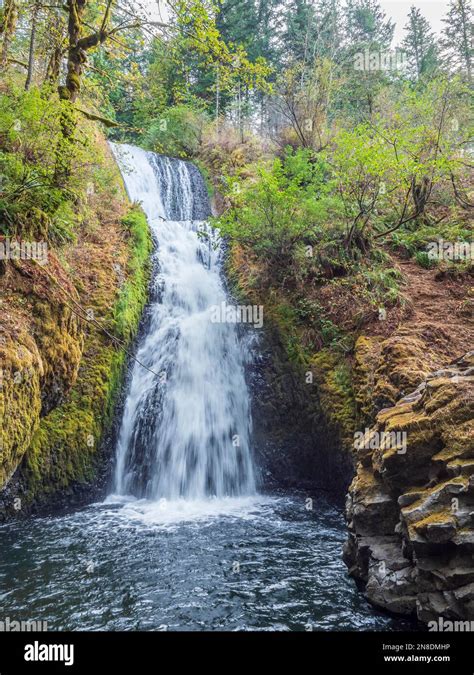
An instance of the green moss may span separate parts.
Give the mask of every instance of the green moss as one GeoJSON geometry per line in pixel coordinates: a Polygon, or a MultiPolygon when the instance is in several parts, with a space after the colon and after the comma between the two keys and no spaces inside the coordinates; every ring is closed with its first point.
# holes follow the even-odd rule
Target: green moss
{"type": "Polygon", "coordinates": [[[132,252],[128,264],[128,279],[123,285],[113,313],[115,330],[120,338],[127,340],[134,336],[147,295],[147,285],[149,274],[149,258],[152,246],[148,225],[145,215],[141,209],[133,207],[125,217],[122,222],[130,234],[130,247],[132,252]]]}
{"type": "Polygon", "coordinates": [[[308,363],[310,355],[303,345],[300,332],[298,328],[298,317],[297,310],[291,305],[285,302],[279,302],[273,305],[266,305],[267,313],[270,313],[272,322],[277,326],[287,353],[290,362],[296,365],[304,365],[308,363]]]}
{"type": "Polygon", "coordinates": [[[0,426],[0,486],[5,484],[16,469],[28,448],[32,437],[37,427],[41,408],[40,370],[37,351],[34,347],[34,343],[26,336],[21,336],[25,339],[18,343],[6,342],[0,348],[0,418],[3,422],[0,426]]]}
{"type": "Polygon", "coordinates": [[[465,409],[470,418],[462,423],[458,423],[452,426],[446,426],[442,432],[442,437],[444,441],[448,458],[456,456],[467,458],[474,458],[474,445],[473,441],[474,435],[474,421],[472,418],[472,410],[465,409]]]}
{"type": "MultiPolygon", "coordinates": [[[[24,504],[46,501],[52,493],[65,491],[73,484],[87,484],[94,480],[101,458],[98,451],[104,433],[110,426],[118,393],[122,383],[126,358],[126,346],[119,347],[103,334],[93,327],[86,335],[84,353],[77,380],[67,401],[42,419],[33,439],[22,468],[22,476],[27,487],[24,504]]],[[[116,334],[128,345],[136,333],[141,315],[146,301],[149,276],[149,258],[152,246],[147,221],[142,211],[134,206],[122,221],[130,235],[128,245],[129,258],[128,267],[128,277],[122,288],[111,312],[116,334]]]]}
{"type": "Polygon", "coordinates": [[[435,525],[452,525],[453,527],[456,525],[456,521],[451,510],[450,510],[448,506],[446,510],[437,511],[422,519],[414,523],[411,527],[416,531],[425,534],[429,527],[435,525]]]}
{"type": "Polygon", "coordinates": [[[352,376],[350,366],[340,355],[326,348],[317,353],[311,361],[311,368],[317,383],[321,408],[329,425],[339,436],[345,447],[352,447],[356,423],[356,404],[352,384],[352,376]]]}
{"type": "Polygon", "coordinates": [[[42,420],[28,451],[23,469],[29,488],[29,499],[44,499],[48,494],[65,488],[72,482],[84,483],[93,479],[97,463],[97,449],[103,432],[109,425],[116,393],[120,382],[119,374],[124,361],[123,354],[110,347],[103,345],[98,350],[95,344],[94,359],[89,359],[95,337],[91,336],[85,355],[86,362],[81,369],[81,373],[68,401],[54,410],[42,420]]]}

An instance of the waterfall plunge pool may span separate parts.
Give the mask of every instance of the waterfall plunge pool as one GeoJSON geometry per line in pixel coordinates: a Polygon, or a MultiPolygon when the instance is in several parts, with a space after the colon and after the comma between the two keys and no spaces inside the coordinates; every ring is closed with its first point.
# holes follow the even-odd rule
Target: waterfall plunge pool
{"type": "Polygon", "coordinates": [[[13,620],[47,621],[49,631],[66,630],[272,631],[401,630],[408,625],[379,613],[367,604],[348,575],[340,554],[346,534],[342,513],[324,500],[314,500],[312,511],[307,508],[307,495],[284,495],[216,499],[164,501],[153,502],[112,496],[107,501],[61,517],[36,518],[0,527],[0,544],[4,553],[0,563],[0,595],[3,614],[13,620]]]}

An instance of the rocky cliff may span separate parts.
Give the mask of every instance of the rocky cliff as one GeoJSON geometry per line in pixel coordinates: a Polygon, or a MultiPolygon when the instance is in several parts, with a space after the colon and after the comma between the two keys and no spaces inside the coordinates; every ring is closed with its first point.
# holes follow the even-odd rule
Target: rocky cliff
{"type": "Polygon", "coordinates": [[[347,367],[342,363],[337,364],[333,355],[324,352],[308,366],[289,362],[286,346],[277,325],[268,325],[256,345],[249,373],[252,407],[253,431],[252,437],[262,488],[285,486],[308,491],[321,490],[335,500],[341,502],[353,473],[352,453],[348,449],[353,432],[354,407],[347,367]],[[344,437],[348,442],[342,443],[344,437]]]}
{"type": "Polygon", "coordinates": [[[111,421],[127,358],[127,347],[135,334],[147,296],[148,268],[151,240],[145,215],[128,203],[118,170],[100,138],[106,160],[100,176],[102,182],[92,186],[83,208],[88,216],[74,242],[64,247],[49,246],[46,265],[31,259],[5,260],[0,270],[1,319],[0,332],[0,520],[75,502],[95,484],[103,463],[101,455],[102,444],[111,421]]]}
{"type": "Polygon", "coordinates": [[[360,322],[364,299],[356,280],[341,278],[296,290],[263,292],[252,283],[259,271],[253,258],[234,248],[229,274],[246,301],[265,305],[265,323],[256,366],[257,380],[253,387],[255,446],[265,470],[263,480],[330,492],[330,496],[343,496],[350,484],[346,511],[349,533],[343,557],[371,603],[398,614],[411,615],[426,622],[439,616],[474,617],[474,359],[472,350],[472,270],[460,274],[447,269],[424,269],[412,261],[396,258],[391,261],[400,276],[400,302],[360,322]],[[321,312],[332,320],[333,343],[324,347],[320,338],[321,312]],[[297,307],[304,307],[304,315],[295,319],[297,307]],[[345,332],[342,340],[333,326],[345,332]]]}
{"type": "Polygon", "coordinates": [[[345,559],[351,574],[364,584],[367,597],[374,604],[397,613],[414,614],[424,622],[440,617],[474,619],[474,351],[449,366],[430,374],[416,389],[400,399],[394,406],[381,410],[376,417],[376,423],[364,434],[356,448],[357,469],[347,497],[347,515],[349,527],[349,539],[345,549],[345,559]]]}

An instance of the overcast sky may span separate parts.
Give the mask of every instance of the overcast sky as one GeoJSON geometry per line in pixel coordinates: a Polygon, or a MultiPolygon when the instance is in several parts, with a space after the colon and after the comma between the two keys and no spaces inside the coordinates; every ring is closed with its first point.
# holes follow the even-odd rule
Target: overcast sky
{"type": "Polygon", "coordinates": [[[394,44],[399,43],[403,37],[403,29],[407,22],[407,17],[411,6],[413,5],[421,10],[421,12],[430,23],[434,31],[439,33],[444,26],[441,20],[446,14],[449,6],[449,0],[378,0],[389,17],[391,17],[396,24],[394,44]]]}
{"type": "MultiPolygon", "coordinates": [[[[411,6],[413,5],[421,10],[422,14],[427,18],[435,32],[439,33],[443,26],[441,19],[446,15],[449,4],[449,0],[378,0],[389,17],[391,17],[396,24],[394,46],[400,42],[403,38],[404,28],[407,22],[407,17],[411,6]]],[[[157,0],[138,0],[142,5],[150,8],[150,14],[157,17],[157,0]]]]}

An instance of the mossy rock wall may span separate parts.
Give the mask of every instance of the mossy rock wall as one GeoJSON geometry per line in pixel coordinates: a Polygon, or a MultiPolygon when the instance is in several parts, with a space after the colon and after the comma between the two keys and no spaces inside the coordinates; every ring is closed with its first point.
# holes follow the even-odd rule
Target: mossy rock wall
{"type": "MultiPolygon", "coordinates": [[[[10,372],[31,368],[31,375],[17,386],[9,376],[2,391],[3,398],[14,412],[15,424],[3,432],[10,442],[8,456],[3,449],[0,500],[0,517],[19,516],[72,502],[94,485],[103,462],[102,442],[110,426],[128,358],[127,354],[137,330],[146,301],[149,278],[149,265],[152,243],[146,218],[140,209],[128,206],[123,202],[120,206],[117,220],[103,234],[81,245],[76,257],[77,270],[87,270],[78,281],[79,292],[68,286],[68,304],[78,311],[53,302],[54,294],[34,302],[29,338],[25,339],[26,349],[20,351],[25,363],[19,362],[16,356],[19,339],[9,342],[9,351],[3,345],[3,356],[10,372]]],[[[74,277],[76,270],[70,269],[69,274],[74,277]]]]}
{"type": "MultiPolygon", "coordinates": [[[[1,279],[3,292],[2,304],[5,308],[5,325],[0,337],[0,408],[2,416],[0,455],[0,486],[6,485],[22,461],[40,424],[40,418],[61,402],[68,393],[76,380],[83,347],[83,336],[77,316],[61,300],[55,291],[48,297],[46,293],[47,273],[32,262],[17,262],[5,265],[5,272],[1,279]],[[7,330],[12,324],[16,325],[14,330],[7,330]]],[[[60,263],[54,257],[51,261],[52,273],[57,272],[60,263]]],[[[73,294],[73,287],[66,283],[67,292],[73,294]]]]}
{"type": "Polygon", "coordinates": [[[293,305],[270,289],[267,294],[253,283],[259,272],[253,269],[239,246],[231,246],[226,269],[237,303],[264,305],[264,326],[256,331],[257,337],[248,371],[251,390],[253,434],[253,448],[260,471],[261,484],[264,489],[282,486],[308,490],[321,490],[341,503],[353,474],[352,454],[351,450],[355,420],[355,402],[352,384],[352,363],[340,353],[327,348],[314,353],[299,324],[293,305]]]}
{"type": "Polygon", "coordinates": [[[41,391],[40,380],[42,376],[42,361],[35,343],[23,334],[21,344],[23,349],[18,353],[17,344],[5,338],[5,344],[0,346],[0,357],[2,365],[0,387],[0,412],[2,423],[0,427],[0,485],[6,485],[17,468],[30,444],[33,436],[38,426],[41,409],[41,391]],[[29,345],[29,349],[25,347],[25,343],[29,345]]]}

